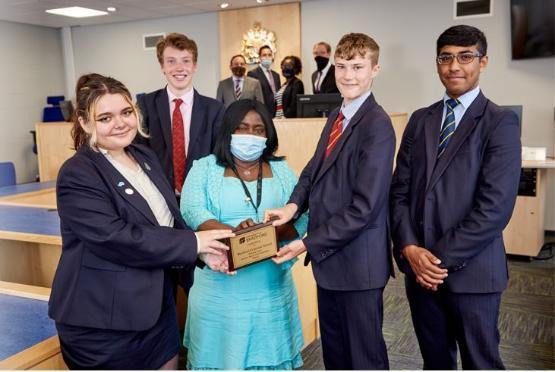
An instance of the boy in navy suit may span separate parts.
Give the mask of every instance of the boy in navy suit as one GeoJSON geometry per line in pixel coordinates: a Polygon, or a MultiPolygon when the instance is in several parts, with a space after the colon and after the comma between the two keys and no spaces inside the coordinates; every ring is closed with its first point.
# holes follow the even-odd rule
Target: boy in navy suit
{"type": "Polygon", "coordinates": [[[311,261],[317,287],[321,337],[325,369],[389,369],[387,352],[382,332],[383,312],[383,291],[392,269],[388,229],[388,198],[395,145],[395,136],[389,115],[376,102],[371,91],[372,83],[381,68],[378,64],[379,45],[366,34],[352,33],[343,36],[336,48],[335,57],[335,77],[337,85],[344,98],[342,106],[331,113],[325,126],[313,157],[304,169],[287,205],[283,208],[266,211],[266,219],[276,215],[279,219],[273,223],[280,226],[309,209],[308,236],[284,246],[274,261],[279,263],[292,259],[307,250],[306,262],[311,261]]]}
{"type": "Polygon", "coordinates": [[[448,28],[438,37],[436,64],[439,77],[446,90],[443,100],[413,113],[403,136],[391,189],[391,216],[395,258],[401,271],[405,273],[405,284],[415,330],[424,362],[424,369],[457,369],[457,344],[464,369],[504,369],[499,353],[499,335],[497,324],[501,295],[507,284],[507,267],[502,232],[511,217],[518,189],[521,165],[520,128],[515,114],[494,104],[483,95],[478,85],[480,74],[488,64],[486,37],[475,27],[461,25],[448,28]]]}
{"type": "Polygon", "coordinates": [[[224,109],[223,105],[214,99],[199,94],[193,87],[193,77],[197,70],[198,49],[195,41],[180,33],[171,33],[157,42],[157,57],[161,70],[167,80],[167,86],[163,88],[139,97],[138,103],[143,117],[143,124],[150,136],[145,139],[137,137],[134,141],[144,143],[153,149],[159,159],[167,178],[174,187],[176,195],[179,198],[184,180],[194,161],[210,154],[213,148],[222,120],[224,109]]]}

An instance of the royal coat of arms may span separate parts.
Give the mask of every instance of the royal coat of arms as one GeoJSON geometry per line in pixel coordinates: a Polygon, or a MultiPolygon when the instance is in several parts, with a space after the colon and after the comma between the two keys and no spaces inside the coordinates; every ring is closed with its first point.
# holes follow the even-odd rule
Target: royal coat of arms
{"type": "Polygon", "coordinates": [[[274,56],[277,50],[276,45],[276,38],[274,32],[262,28],[260,22],[255,22],[252,29],[248,30],[246,34],[243,35],[241,53],[245,58],[248,65],[260,63],[258,53],[260,46],[268,45],[272,49],[274,56]]]}

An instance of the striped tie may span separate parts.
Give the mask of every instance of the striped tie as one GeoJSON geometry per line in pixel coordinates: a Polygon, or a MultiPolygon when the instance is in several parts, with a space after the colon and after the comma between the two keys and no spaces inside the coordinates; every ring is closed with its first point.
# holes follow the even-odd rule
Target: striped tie
{"type": "Polygon", "coordinates": [[[240,80],[236,80],[235,83],[235,91],[236,99],[240,99],[242,92],[241,87],[240,80]]]}
{"type": "Polygon", "coordinates": [[[455,131],[455,117],[453,109],[461,102],[455,99],[450,99],[445,102],[446,106],[446,115],[441,129],[439,141],[438,152],[438,158],[442,155],[446,148],[449,142],[451,137],[455,131]]]}
{"type": "Polygon", "coordinates": [[[329,137],[328,144],[326,150],[324,159],[326,159],[329,155],[335,146],[339,139],[342,133],[342,129],[344,118],[345,118],[342,112],[340,112],[332,126],[332,129],[329,137]]]}

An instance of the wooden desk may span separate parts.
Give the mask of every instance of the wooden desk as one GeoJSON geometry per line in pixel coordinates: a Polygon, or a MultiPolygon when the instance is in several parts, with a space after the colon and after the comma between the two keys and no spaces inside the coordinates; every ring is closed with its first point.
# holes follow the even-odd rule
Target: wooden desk
{"type": "Polygon", "coordinates": [[[0,325],[0,338],[3,348],[0,352],[0,370],[29,369],[47,369],[54,370],[67,369],[62,357],[54,323],[51,319],[47,319],[47,303],[50,293],[50,289],[0,281],[0,293],[4,306],[0,307],[0,319],[4,320],[0,325]],[[36,311],[23,311],[35,308],[36,311]],[[17,315],[14,320],[14,311],[17,315]]]}
{"type": "Polygon", "coordinates": [[[544,161],[523,161],[522,167],[524,171],[529,170],[533,179],[529,181],[535,186],[535,194],[527,196],[520,194],[517,198],[513,214],[509,223],[503,233],[507,253],[533,257],[537,256],[541,248],[545,242],[545,210],[546,188],[546,171],[555,169],[555,158],[548,159],[544,161]]]}
{"type": "Polygon", "coordinates": [[[50,288],[61,253],[60,221],[55,206],[55,200],[54,181],[45,183],[35,183],[4,187],[0,188],[0,280],[50,288]]]}
{"type": "MultiPolygon", "coordinates": [[[[314,153],[323,128],[326,122],[327,118],[294,118],[290,119],[274,119],[274,122],[278,136],[279,144],[277,155],[285,155],[288,163],[295,171],[299,175],[314,153]]],[[[396,138],[396,155],[399,148],[404,130],[408,121],[408,117],[407,113],[389,113],[390,118],[391,118],[396,138]]]]}

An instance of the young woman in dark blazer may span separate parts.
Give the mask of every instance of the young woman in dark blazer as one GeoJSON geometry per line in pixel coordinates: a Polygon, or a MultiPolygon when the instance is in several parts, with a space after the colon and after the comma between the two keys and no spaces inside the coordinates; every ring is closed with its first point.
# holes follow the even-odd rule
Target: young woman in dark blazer
{"type": "Polygon", "coordinates": [[[91,74],[80,77],[76,89],[77,107],[72,134],[77,153],[61,167],[57,182],[57,207],[61,222],[62,252],[53,283],[49,306],[49,316],[55,320],[64,359],[70,369],[177,369],[177,353],[180,345],[172,285],[165,268],[182,267],[185,286],[192,284],[191,274],[198,257],[215,270],[226,271],[227,260],[221,250],[228,248],[216,239],[232,236],[230,230],[215,230],[195,233],[188,228],[182,218],[172,189],[152,149],[131,143],[140,128],[140,115],[126,87],[117,80],[97,74],[91,74]]]}

